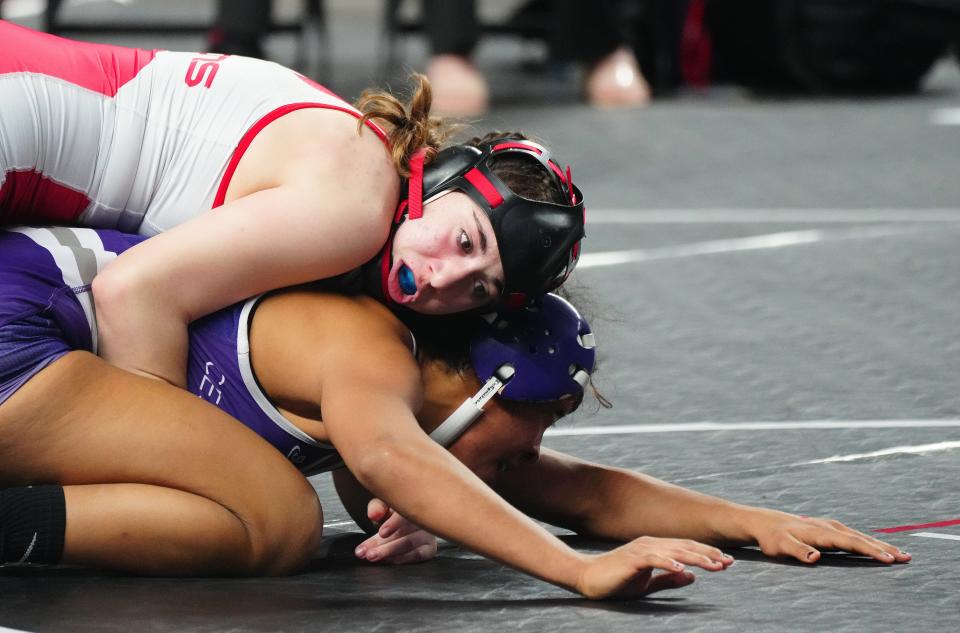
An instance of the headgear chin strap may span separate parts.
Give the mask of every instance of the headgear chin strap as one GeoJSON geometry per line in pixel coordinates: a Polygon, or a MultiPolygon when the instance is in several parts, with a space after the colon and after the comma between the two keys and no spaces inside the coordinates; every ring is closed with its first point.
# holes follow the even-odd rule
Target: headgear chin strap
{"type": "Polygon", "coordinates": [[[594,367],[596,342],[589,325],[569,302],[554,294],[547,294],[534,304],[522,310],[511,310],[484,316],[486,324],[470,344],[471,365],[483,385],[475,395],[469,398],[429,435],[442,446],[449,446],[479,418],[485,405],[497,394],[503,399],[528,402],[547,402],[559,400],[565,396],[581,397],[594,367]]]}
{"type": "MultiPolygon", "coordinates": [[[[426,165],[427,149],[418,150],[410,159],[411,175],[407,183],[407,198],[400,205],[389,240],[391,244],[397,227],[406,219],[415,220],[422,217],[422,206],[446,191],[456,190],[465,193],[485,212],[492,225],[505,275],[504,291],[500,304],[506,307],[519,307],[561,285],[575,268],[580,252],[580,241],[584,236],[585,213],[582,192],[573,184],[571,169],[562,170],[543,146],[522,138],[506,138],[478,146],[458,145],[443,149],[426,165]],[[492,160],[506,155],[515,156],[538,162],[550,176],[567,202],[560,204],[526,198],[512,191],[491,169],[492,160]]],[[[378,267],[383,277],[377,291],[385,288],[391,262],[389,243],[380,254],[378,267]]],[[[384,293],[386,300],[391,303],[388,293],[384,293]]]]}
{"type": "Polygon", "coordinates": [[[427,154],[427,148],[421,148],[412,155],[409,161],[410,170],[411,174],[408,183],[408,197],[405,203],[401,201],[401,209],[406,203],[406,217],[411,220],[422,218],[424,165],[427,154]]]}

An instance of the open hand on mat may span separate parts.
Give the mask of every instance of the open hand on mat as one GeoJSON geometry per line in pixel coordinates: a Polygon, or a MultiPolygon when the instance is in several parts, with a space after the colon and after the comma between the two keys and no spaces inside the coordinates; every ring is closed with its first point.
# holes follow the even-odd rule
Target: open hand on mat
{"type": "Polygon", "coordinates": [[[432,559],[437,553],[437,538],[394,511],[378,498],[372,498],[367,507],[367,514],[370,521],[379,526],[378,532],[360,544],[355,551],[358,557],[371,562],[395,564],[417,563],[432,559]]]}
{"type": "Polygon", "coordinates": [[[836,520],[801,516],[768,509],[753,508],[748,529],[763,553],[769,556],[792,557],[806,563],[814,563],[820,559],[821,550],[838,550],[863,555],[884,563],[905,563],[911,561],[911,555],[891,545],[851,528],[836,520]]]}
{"type": "Polygon", "coordinates": [[[641,537],[629,543],[604,554],[592,556],[580,577],[577,589],[585,597],[594,599],[609,598],[629,599],[641,597],[661,590],[678,588],[691,584],[695,579],[694,574],[686,570],[687,565],[699,567],[708,571],[721,571],[730,566],[735,560],[714,547],[691,540],[649,537],[641,537]],[[658,568],[666,573],[655,573],[658,568]]]}

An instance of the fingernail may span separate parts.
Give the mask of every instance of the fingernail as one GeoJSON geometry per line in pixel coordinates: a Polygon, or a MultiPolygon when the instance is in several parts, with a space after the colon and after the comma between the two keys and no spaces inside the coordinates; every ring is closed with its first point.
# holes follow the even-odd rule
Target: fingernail
{"type": "Polygon", "coordinates": [[[733,557],[730,555],[725,553],[721,556],[726,560],[733,560],[733,557]]]}
{"type": "Polygon", "coordinates": [[[817,553],[816,551],[810,551],[806,556],[807,559],[810,560],[814,559],[817,553]]]}
{"type": "Polygon", "coordinates": [[[886,558],[892,560],[894,559],[894,556],[891,554],[886,552],[882,555],[886,558]]]}
{"type": "Polygon", "coordinates": [[[361,546],[356,548],[355,551],[356,556],[363,558],[367,550],[361,546]]]}
{"type": "Polygon", "coordinates": [[[674,562],[673,567],[677,570],[682,570],[684,569],[684,565],[682,563],[678,562],[674,562]]]}

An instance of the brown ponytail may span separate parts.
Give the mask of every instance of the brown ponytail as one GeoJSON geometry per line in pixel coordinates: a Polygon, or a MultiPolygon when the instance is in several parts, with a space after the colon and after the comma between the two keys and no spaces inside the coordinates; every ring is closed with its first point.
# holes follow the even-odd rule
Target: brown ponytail
{"type": "Polygon", "coordinates": [[[373,120],[385,128],[394,162],[400,175],[407,178],[410,174],[409,167],[410,156],[420,148],[428,148],[429,155],[435,153],[453,130],[453,126],[446,124],[441,118],[430,115],[432,93],[429,81],[423,74],[411,73],[410,80],[414,83],[412,95],[408,102],[404,103],[390,92],[371,89],[365,90],[354,105],[363,115],[358,125],[358,132],[368,120],[373,120]]]}

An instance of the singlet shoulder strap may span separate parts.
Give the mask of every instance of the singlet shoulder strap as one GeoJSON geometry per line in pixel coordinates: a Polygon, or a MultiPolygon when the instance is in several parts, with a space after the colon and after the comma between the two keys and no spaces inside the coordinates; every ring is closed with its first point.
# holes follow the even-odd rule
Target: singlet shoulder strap
{"type": "Polygon", "coordinates": [[[334,450],[334,447],[324,442],[320,442],[314,439],[284,417],[280,411],[272,404],[256,378],[253,369],[250,357],[249,328],[251,317],[256,307],[266,295],[262,294],[248,300],[244,305],[238,318],[237,337],[237,345],[238,365],[241,376],[248,393],[264,414],[274,423],[299,441],[309,445],[334,450]]]}

